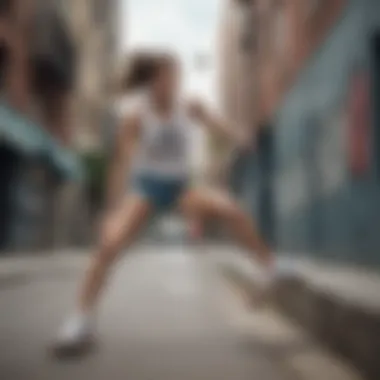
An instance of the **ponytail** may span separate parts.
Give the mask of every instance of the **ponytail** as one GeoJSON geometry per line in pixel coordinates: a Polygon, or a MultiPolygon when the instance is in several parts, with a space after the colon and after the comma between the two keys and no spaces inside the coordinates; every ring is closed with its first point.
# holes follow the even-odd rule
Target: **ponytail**
{"type": "Polygon", "coordinates": [[[137,52],[128,59],[127,65],[121,81],[121,92],[130,92],[144,87],[150,84],[162,67],[169,64],[173,64],[175,60],[172,55],[164,53],[160,54],[156,54],[152,52],[145,51],[143,52],[137,52]]]}

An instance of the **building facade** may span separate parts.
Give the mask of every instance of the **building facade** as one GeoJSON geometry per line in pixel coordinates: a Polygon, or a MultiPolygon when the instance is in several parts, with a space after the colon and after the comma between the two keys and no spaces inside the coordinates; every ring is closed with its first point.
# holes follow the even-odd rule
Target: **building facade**
{"type": "Polygon", "coordinates": [[[256,198],[253,204],[253,208],[268,239],[280,244],[279,233],[281,224],[279,218],[279,207],[277,196],[278,184],[275,180],[275,172],[280,161],[279,154],[284,139],[282,135],[277,134],[276,126],[274,119],[282,103],[299,78],[302,73],[307,67],[309,62],[325,42],[332,28],[338,20],[346,5],[345,1],[335,0],[328,3],[323,1],[267,1],[259,0],[251,4],[255,7],[257,24],[255,28],[257,34],[258,44],[256,75],[258,79],[257,118],[257,149],[251,164],[245,166],[252,167],[247,173],[254,173],[249,178],[248,194],[255,190],[256,198]]]}
{"type": "MultiPolygon", "coordinates": [[[[252,138],[257,125],[257,77],[255,73],[257,62],[257,37],[255,28],[252,26],[256,24],[256,10],[249,1],[225,0],[223,4],[219,30],[219,68],[218,83],[219,103],[227,119],[232,121],[236,126],[252,133],[252,138]]],[[[213,161],[210,175],[220,184],[226,184],[231,174],[228,169],[231,165],[236,166],[236,161],[241,161],[238,155],[232,153],[230,145],[214,139],[211,144],[212,157],[213,161]]],[[[235,173],[236,180],[242,176],[235,173]]],[[[239,187],[237,181],[234,187],[239,187]]]]}
{"type": "Polygon", "coordinates": [[[72,106],[70,117],[71,134],[73,147],[82,158],[86,175],[86,180],[82,187],[74,186],[67,186],[62,192],[62,196],[66,201],[59,204],[61,224],[69,227],[61,230],[57,239],[62,245],[78,232],[79,226],[88,226],[80,232],[91,242],[94,222],[97,218],[101,200],[102,176],[104,166],[113,143],[116,123],[116,116],[114,112],[112,90],[111,85],[119,56],[119,32],[120,0],[89,0],[85,1],[69,0],[61,0],[73,39],[76,52],[77,64],[76,78],[71,96],[72,100],[72,106]]]}
{"type": "Polygon", "coordinates": [[[56,227],[55,219],[56,213],[55,205],[60,188],[64,183],[81,178],[80,166],[70,149],[69,125],[67,116],[70,111],[70,96],[75,78],[76,59],[74,46],[59,2],[36,0],[20,1],[1,1],[0,8],[0,69],[1,83],[0,116],[0,154],[1,158],[0,173],[0,210],[0,250],[32,250],[52,246],[56,227]]]}
{"type": "Polygon", "coordinates": [[[66,0],[66,5],[78,55],[78,79],[75,85],[74,92],[75,106],[72,121],[74,140],[77,149],[83,151],[104,150],[106,141],[109,137],[108,132],[113,129],[114,117],[112,111],[112,97],[110,97],[110,84],[114,78],[112,78],[116,70],[116,66],[120,50],[118,44],[120,0],[109,1],[105,0],[90,0],[86,1],[66,0]]]}
{"type": "Polygon", "coordinates": [[[375,1],[347,1],[337,20],[324,41],[298,77],[296,83],[278,108],[276,115],[273,119],[275,142],[279,165],[274,174],[276,185],[275,197],[278,207],[277,217],[278,225],[277,237],[282,246],[292,249],[313,251],[338,258],[371,264],[379,264],[378,248],[380,244],[376,226],[379,222],[377,210],[379,205],[378,186],[379,146],[378,129],[378,89],[379,63],[378,58],[379,4],[375,1]]]}
{"type": "Polygon", "coordinates": [[[379,55],[380,5],[376,0],[316,1],[258,1],[254,2],[259,16],[258,37],[259,41],[258,64],[254,71],[260,81],[258,100],[258,142],[256,151],[249,163],[244,179],[244,191],[251,195],[253,210],[263,229],[281,251],[309,253],[339,260],[359,262],[369,265],[380,264],[378,252],[380,241],[377,231],[379,199],[378,188],[380,159],[379,118],[379,55]]]}
{"type": "Polygon", "coordinates": [[[334,0],[330,1],[310,0],[305,1],[299,0],[292,1],[286,0],[258,0],[252,3],[256,10],[258,23],[256,29],[259,42],[259,52],[258,57],[259,61],[257,75],[259,80],[260,108],[259,122],[265,123],[276,111],[283,98],[294,83],[308,61],[316,51],[327,36],[331,28],[335,24],[345,5],[346,0],[334,0]]]}

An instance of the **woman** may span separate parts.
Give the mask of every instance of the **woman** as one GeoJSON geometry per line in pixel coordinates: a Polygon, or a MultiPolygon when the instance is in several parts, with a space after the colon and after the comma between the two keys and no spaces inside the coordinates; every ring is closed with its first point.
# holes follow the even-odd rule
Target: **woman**
{"type": "Polygon", "coordinates": [[[228,225],[240,243],[244,245],[252,255],[256,255],[260,263],[270,272],[273,261],[272,253],[262,240],[250,218],[241,210],[230,196],[221,191],[192,188],[189,184],[189,160],[190,132],[192,121],[200,124],[209,130],[235,142],[238,147],[246,149],[246,138],[235,130],[230,128],[221,120],[213,115],[199,102],[185,103],[179,98],[180,80],[180,68],[176,59],[170,54],[160,54],[140,53],[130,60],[130,67],[122,84],[125,91],[137,94],[139,100],[135,108],[126,113],[118,140],[118,145],[110,178],[108,198],[108,208],[101,233],[100,243],[85,276],[77,304],[77,310],[64,326],[59,336],[57,348],[58,352],[69,352],[84,348],[93,338],[92,323],[92,312],[110,268],[124,247],[132,243],[139,232],[154,213],[164,211],[177,206],[189,220],[199,226],[199,221],[212,217],[220,219],[228,225]],[[130,181],[131,191],[126,192],[126,173],[130,181]]]}

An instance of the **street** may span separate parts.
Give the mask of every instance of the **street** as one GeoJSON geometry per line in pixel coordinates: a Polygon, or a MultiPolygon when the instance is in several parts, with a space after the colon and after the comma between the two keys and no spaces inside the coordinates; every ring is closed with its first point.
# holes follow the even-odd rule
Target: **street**
{"type": "Polygon", "coordinates": [[[240,297],[217,272],[212,264],[200,250],[182,247],[137,249],[120,262],[101,306],[98,322],[100,345],[95,353],[81,360],[69,362],[56,362],[48,355],[46,350],[62,320],[72,308],[79,277],[85,265],[85,259],[68,257],[22,280],[0,287],[0,334],[2,345],[0,360],[0,378],[6,380],[80,379],[187,380],[246,380],[250,379],[267,380],[287,380],[320,378],[338,380],[360,379],[341,367],[339,363],[318,348],[296,329],[292,328],[273,312],[248,311],[240,297]]]}

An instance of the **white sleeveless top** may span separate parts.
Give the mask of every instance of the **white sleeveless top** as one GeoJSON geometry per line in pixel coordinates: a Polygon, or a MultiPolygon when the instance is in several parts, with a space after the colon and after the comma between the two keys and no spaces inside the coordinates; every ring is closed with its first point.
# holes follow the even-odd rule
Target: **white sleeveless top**
{"type": "Polygon", "coordinates": [[[141,137],[135,155],[132,160],[132,173],[135,175],[145,175],[158,177],[166,179],[186,179],[190,174],[191,169],[190,165],[191,125],[185,109],[182,104],[177,106],[170,117],[166,120],[161,119],[155,112],[148,96],[144,94],[139,103],[138,110],[141,120],[141,137]]]}

